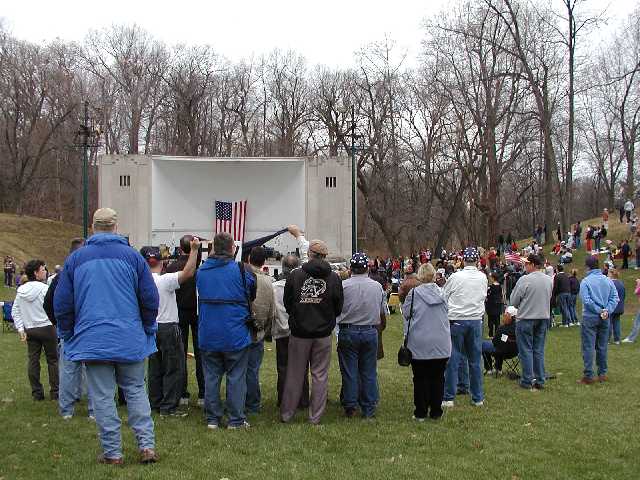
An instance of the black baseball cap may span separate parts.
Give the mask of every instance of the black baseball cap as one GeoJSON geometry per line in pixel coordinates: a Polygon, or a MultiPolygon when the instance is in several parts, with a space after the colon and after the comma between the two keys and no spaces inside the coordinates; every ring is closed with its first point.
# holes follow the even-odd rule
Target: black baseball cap
{"type": "Polygon", "coordinates": [[[147,260],[158,260],[162,259],[159,247],[151,246],[145,246],[141,248],[140,253],[146,261],[147,260]]]}

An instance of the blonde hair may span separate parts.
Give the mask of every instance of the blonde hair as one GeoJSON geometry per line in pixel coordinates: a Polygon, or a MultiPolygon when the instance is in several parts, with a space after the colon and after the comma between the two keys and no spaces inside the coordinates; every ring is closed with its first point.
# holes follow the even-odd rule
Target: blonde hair
{"type": "Polygon", "coordinates": [[[417,278],[419,282],[424,283],[432,283],[434,280],[436,272],[434,268],[431,263],[425,263],[420,266],[417,273],[417,278]]]}

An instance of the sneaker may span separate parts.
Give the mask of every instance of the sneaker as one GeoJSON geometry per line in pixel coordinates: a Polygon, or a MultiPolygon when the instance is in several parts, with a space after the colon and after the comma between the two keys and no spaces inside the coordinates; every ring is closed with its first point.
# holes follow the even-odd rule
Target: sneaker
{"type": "Polygon", "coordinates": [[[442,402],[441,405],[442,408],[453,408],[454,406],[454,402],[453,400],[447,401],[446,400],[442,402]]]}
{"type": "Polygon", "coordinates": [[[177,411],[165,412],[160,412],[160,417],[170,417],[183,418],[188,416],[188,413],[185,411],[175,410],[177,411]]]}
{"type": "Polygon", "coordinates": [[[415,415],[411,417],[413,420],[419,423],[425,422],[426,418],[424,417],[416,417],[415,415]]]}
{"type": "Polygon", "coordinates": [[[104,454],[100,454],[97,458],[97,462],[101,464],[112,465],[123,465],[123,458],[121,457],[115,458],[105,457],[104,454]]]}
{"type": "Polygon", "coordinates": [[[596,381],[592,378],[584,377],[577,381],[578,384],[586,385],[590,385],[594,383],[596,381]]]}
{"type": "Polygon", "coordinates": [[[95,422],[96,420],[95,415],[91,415],[93,414],[89,415],[87,416],[89,417],[87,417],[89,421],[91,421],[95,422]]]}
{"type": "Polygon", "coordinates": [[[488,370],[485,370],[484,375],[487,376],[495,375],[496,373],[496,371],[492,369],[488,370]]]}
{"type": "Polygon", "coordinates": [[[219,429],[219,425],[214,423],[210,423],[212,424],[207,424],[207,429],[211,430],[215,430],[219,429]]]}
{"type": "Polygon", "coordinates": [[[182,397],[180,400],[179,405],[184,406],[188,406],[189,404],[189,397],[182,397]]]}
{"type": "Polygon", "coordinates": [[[621,343],[633,343],[633,341],[632,341],[628,338],[626,338],[622,340],[621,343]]]}
{"type": "Polygon", "coordinates": [[[614,341],[614,345],[619,345],[622,343],[619,341],[614,341]]]}
{"type": "Polygon", "coordinates": [[[533,389],[538,390],[544,390],[545,386],[542,384],[536,383],[534,384],[533,385],[533,389]]]}
{"type": "Polygon", "coordinates": [[[564,328],[568,328],[571,326],[568,324],[562,325],[564,328]]]}
{"type": "Polygon", "coordinates": [[[204,405],[205,403],[203,398],[198,398],[197,402],[197,406],[200,407],[204,407],[204,405]]]}
{"type": "Polygon", "coordinates": [[[357,413],[357,409],[355,408],[345,408],[344,414],[346,418],[351,418],[355,417],[357,413]]]}
{"type": "Polygon", "coordinates": [[[159,460],[158,456],[154,450],[152,449],[144,449],[140,450],[140,463],[143,464],[148,464],[155,463],[159,460]]]}
{"type": "Polygon", "coordinates": [[[601,383],[608,381],[608,377],[605,375],[599,375],[598,377],[598,381],[601,383]]]}
{"type": "Polygon", "coordinates": [[[72,419],[73,417],[73,415],[63,415],[62,418],[63,420],[67,421],[72,419]]]}
{"type": "Polygon", "coordinates": [[[577,322],[573,325],[578,326],[582,325],[579,323],[581,322],[577,322]]]}
{"type": "Polygon", "coordinates": [[[484,405],[484,401],[482,400],[478,402],[472,402],[472,405],[476,407],[482,407],[484,405]]]}
{"type": "Polygon", "coordinates": [[[229,430],[247,429],[250,428],[250,424],[246,421],[245,420],[242,424],[234,426],[232,425],[230,425],[226,428],[229,430]]]}

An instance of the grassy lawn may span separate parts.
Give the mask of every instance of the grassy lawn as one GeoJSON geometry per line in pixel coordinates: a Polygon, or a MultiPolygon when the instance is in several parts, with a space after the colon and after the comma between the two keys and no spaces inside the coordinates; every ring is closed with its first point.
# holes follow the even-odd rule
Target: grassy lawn
{"type": "MultiPolygon", "coordinates": [[[[485,378],[486,407],[471,407],[469,396],[459,396],[455,407],[438,423],[415,424],[412,420],[412,392],[410,370],[397,366],[394,358],[400,341],[400,318],[395,314],[385,335],[386,358],[379,363],[381,399],[376,422],[342,418],[337,401],[340,381],[335,355],[332,361],[330,404],[320,427],[310,427],[300,413],[294,425],[279,425],[275,403],[275,350],[268,344],[262,371],[264,413],[250,418],[251,431],[206,431],[200,408],[192,405],[187,419],[156,419],[157,446],[162,462],[146,467],[136,464],[135,442],[129,428],[123,427],[125,467],[118,471],[118,478],[321,478],[436,478],[449,479],[496,478],[514,479],[545,478],[571,479],[638,478],[637,429],[639,371],[637,367],[640,350],[637,344],[610,347],[610,383],[582,387],[576,384],[582,370],[578,328],[551,330],[547,344],[547,370],[558,375],[543,392],[521,391],[513,380],[485,378]]],[[[115,469],[94,463],[99,450],[95,424],[86,419],[86,405],[79,405],[75,419],[65,422],[57,415],[56,406],[52,401],[32,402],[26,376],[26,348],[11,332],[0,336],[2,359],[0,370],[0,415],[3,434],[0,444],[0,478],[111,478],[115,469]]],[[[630,330],[630,317],[624,317],[623,333],[630,330]]]]}
{"type": "MultiPolygon", "coordinates": [[[[125,467],[120,469],[95,464],[99,448],[95,425],[86,419],[86,404],[80,404],[72,421],[64,422],[57,414],[56,405],[52,401],[32,402],[26,372],[26,348],[13,333],[0,334],[0,480],[26,478],[114,478],[124,478],[301,479],[386,479],[390,478],[481,479],[638,479],[640,462],[637,451],[640,344],[629,344],[609,347],[609,383],[585,386],[575,384],[582,374],[579,328],[553,329],[547,336],[546,371],[557,375],[542,392],[523,391],[507,378],[485,378],[486,405],[482,408],[471,407],[469,396],[458,396],[455,407],[447,412],[440,422],[413,423],[411,370],[397,366],[395,356],[401,340],[400,317],[394,314],[385,333],[386,358],[379,363],[381,401],[375,422],[344,418],[337,402],[340,382],[336,356],[332,358],[329,407],[320,427],[309,426],[301,413],[292,426],[279,424],[275,402],[275,346],[267,344],[262,372],[263,413],[249,418],[252,428],[248,431],[206,431],[201,410],[193,404],[187,419],[155,419],[157,447],[161,462],[147,467],[138,465],[134,438],[129,428],[123,425],[125,467]]],[[[622,275],[628,290],[627,314],[623,318],[623,335],[628,334],[638,303],[631,289],[638,272],[627,270],[622,275]]],[[[625,229],[612,221],[611,238],[622,238],[625,229]]],[[[189,360],[191,391],[196,390],[193,360],[189,360]]],[[[583,271],[584,253],[578,253],[574,265],[583,271]]],[[[10,299],[14,293],[0,288],[0,299],[10,299]]],[[[43,362],[43,378],[46,385],[46,368],[43,362]]],[[[126,409],[121,409],[122,418],[126,420],[126,409]]]]}

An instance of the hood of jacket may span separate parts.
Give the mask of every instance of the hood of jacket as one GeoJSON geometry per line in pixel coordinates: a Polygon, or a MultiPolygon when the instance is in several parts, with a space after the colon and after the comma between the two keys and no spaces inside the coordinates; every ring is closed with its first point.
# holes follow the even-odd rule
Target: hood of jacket
{"type": "Polygon", "coordinates": [[[93,235],[86,241],[86,245],[103,245],[111,243],[119,243],[128,246],[128,242],[126,238],[118,234],[114,233],[98,233],[93,235]]]}
{"type": "Polygon", "coordinates": [[[444,304],[445,301],[442,295],[441,290],[435,283],[429,283],[420,285],[414,288],[414,294],[423,300],[427,305],[434,306],[440,304],[444,304]]]}
{"type": "Polygon", "coordinates": [[[315,278],[327,278],[331,272],[331,267],[329,263],[323,260],[317,259],[311,259],[301,267],[306,273],[315,278]]]}
{"type": "MultiPolygon", "coordinates": [[[[234,261],[233,258],[225,256],[210,256],[199,269],[202,271],[215,269],[223,267],[230,263],[234,261]]],[[[245,270],[249,270],[248,266],[245,270]]]]}
{"type": "Polygon", "coordinates": [[[41,282],[37,281],[29,281],[18,288],[17,292],[17,296],[21,298],[24,301],[29,302],[33,302],[38,298],[42,291],[48,289],[47,285],[41,282]]]}

